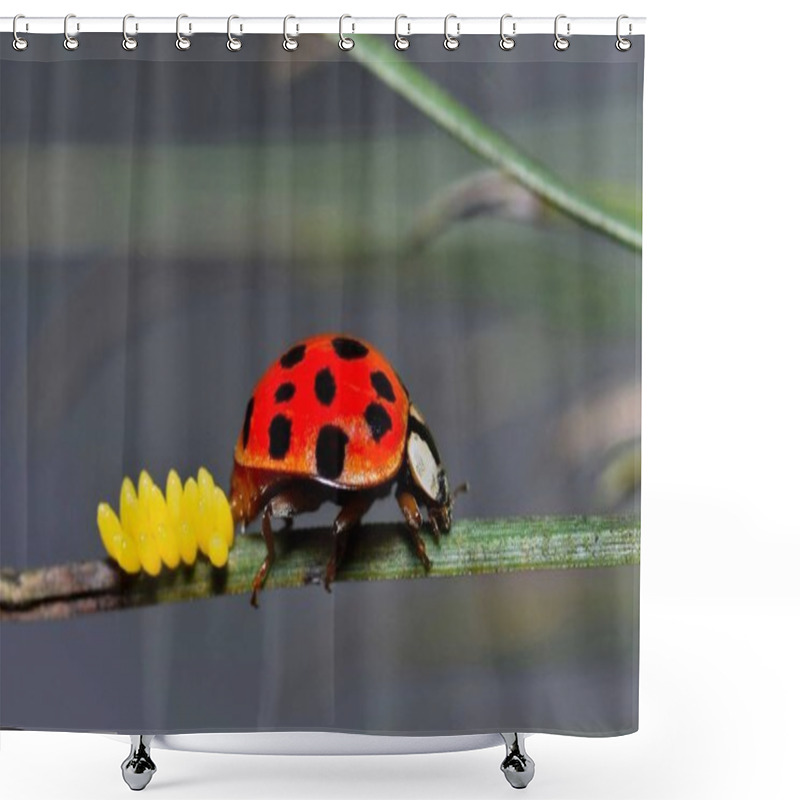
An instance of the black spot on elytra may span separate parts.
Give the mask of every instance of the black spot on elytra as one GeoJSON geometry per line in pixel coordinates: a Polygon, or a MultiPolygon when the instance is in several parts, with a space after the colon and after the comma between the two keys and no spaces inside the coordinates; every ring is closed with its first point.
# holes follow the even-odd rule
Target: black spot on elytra
{"type": "Polygon", "coordinates": [[[280,362],[284,368],[289,369],[297,365],[304,359],[306,348],[306,344],[300,344],[293,347],[281,357],[280,362]]]}
{"type": "Polygon", "coordinates": [[[274,396],[276,403],[287,402],[295,395],[295,385],[289,381],[280,385],[277,389],[274,396]]]}
{"type": "Polygon", "coordinates": [[[438,449],[431,433],[427,426],[422,423],[413,416],[409,414],[409,432],[415,432],[426,442],[434,457],[437,465],[441,465],[441,458],[438,449]]]}
{"type": "Polygon", "coordinates": [[[343,472],[347,445],[350,439],[342,429],[334,425],[324,425],[319,432],[316,445],[316,460],[317,472],[322,478],[337,479],[343,472]]]}
{"type": "Polygon", "coordinates": [[[336,384],[332,372],[327,367],[320,370],[315,377],[315,393],[320,403],[324,405],[328,406],[332,403],[336,393],[336,384]]]}
{"type": "Polygon", "coordinates": [[[383,371],[373,371],[370,376],[372,385],[376,391],[378,396],[391,402],[395,402],[396,399],[394,391],[388,378],[383,371]]]}
{"type": "Polygon", "coordinates": [[[385,409],[378,403],[371,403],[366,409],[364,415],[365,419],[370,428],[374,440],[377,442],[392,428],[391,418],[385,409]]]}
{"type": "Polygon", "coordinates": [[[251,397],[248,403],[243,427],[242,436],[243,449],[247,448],[250,432],[251,420],[254,408],[254,397],[251,397]]]}
{"type": "Polygon", "coordinates": [[[368,353],[368,348],[358,341],[350,338],[342,337],[337,337],[332,340],[332,345],[336,353],[341,359],[348,360],[352,360],[365,357],[368,353]]]}
{"type": "Polygon", "coordinates": [[[291,438],[291,420],[282,414],[278,414],[272,419],[269,429],[269,454],[271,458],[278,460],[282,460],[286,455],[289,449],[291,438]]]}

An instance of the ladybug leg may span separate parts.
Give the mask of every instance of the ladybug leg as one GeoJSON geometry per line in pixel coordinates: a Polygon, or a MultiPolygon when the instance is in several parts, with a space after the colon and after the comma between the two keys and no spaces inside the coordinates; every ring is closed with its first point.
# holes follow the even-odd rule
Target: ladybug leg
{"type": "Polygon", "coordinates": [[[432,514],[429,508],[428,514],[428,518],[435,541],[438,546],[440,543],[440,530],[438,520],[435,514],[432,514]]]}
{"type": "Polygon", "coordinates": [[[302,486],[287,486],[272,497],[266,504],[262,520],[262,533],[267,549],[267,554],[252,583],[251,605],[258,608],[258,592],[262,590],[267,578],[271,565],[275,561],[274,538],[271,523],[272,517],[284,520],[286,528],[290,528],[295,515],[303,512],[316,510],[321,504],[323,498],[319,493],[302,486]]]}
{"type": "Polygon", "coordinates": [[[345,502],[336,518],[333,525],[334,543],[333,552],[327,564],[324,585],[326,591],[331,592],[330,584],[334,581],[337,570],[345,551],[349,531],[360,523],[361,519],[371,506],[374,498],[364,493],[354,493],[345,502]]]}
{"type": "Polygon", "coordinates": [[[264,560],[254,578],[252,584],[252,591],[250,603],[254,608],[258,608],[258,592],[262,590],[267,578],[270,567],[275,558],[274,545],[274,539],[270,521],[270,511],[269,504],[263,513],[262,522],[262,533],[267,549],[267,553],[264,560]]]}
{"type": "Polygon", "coordinates": [[[427,555],[425,544],[420,534],[420,530],[422,525],[422,516],[417,502],[413,495],[409,492],[399,491],[396,496],[398,504],[404,516],[408,528],[411,534],[417,555],[424,567],[426,572],[430,571],[431,567],[431,562],[427,555]]]}
{"type": "Polygon", "coordinates": [[[451,527],[451,513],[448,505],[436,505],[428,507],[428,519],[438,545],[440,538],[440,534],[449,532],[451,527]]]}

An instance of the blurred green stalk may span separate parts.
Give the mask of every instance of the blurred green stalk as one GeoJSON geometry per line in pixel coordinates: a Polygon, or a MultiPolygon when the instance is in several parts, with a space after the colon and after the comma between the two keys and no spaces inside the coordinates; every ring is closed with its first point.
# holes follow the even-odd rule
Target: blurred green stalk
{"type": "MultiPolygon", "coordinates": [[[[528,570],[595,568],[640,563],[639,517],[518,517],[456,521],[450,533],[443,535],[438,547],[426,533],[428,553],[433,565],[427,576],[416,556],[406,527],[399,523],[365,525],[351,533],[345,557],[335,582],[459,576],[528,570]]],[[[162,572],[154,578],[142,573],[130,577],[108,561],[83,562],[23,571],[0,570],[0,620],[55,619],[86,613],[211,597],[224,594],[250,594],[252,580],[267,551],[260,534],[238,535],[226,566],[218,570],[201,558],[192,567],[162,572]]],[[[270,602],[270,590],[320,583],[334,543],[330,528],[276,531],[276,558],[261,596],[262,605],[270,602]]],[[[243,610],[252,613],[243,596],[243,610]]]]}
{"type": "Polygon", "coordinates": [[[641,231],[585,198],[542,165],[520,151],[515,144],[503,134],[487,125],[405,58],[375,36],[360,35],[356,39],[357,45],[348,51],[351,56],[382,81],[472,151],[513,178],[552,206],[584,225],[597,230],[631,249],[641,250],[642,243],[641,231]]]}

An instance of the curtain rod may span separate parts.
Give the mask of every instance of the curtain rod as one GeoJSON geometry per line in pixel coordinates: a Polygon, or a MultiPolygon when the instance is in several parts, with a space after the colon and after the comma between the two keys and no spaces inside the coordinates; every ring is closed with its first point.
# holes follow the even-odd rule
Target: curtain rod
{"type": "MultiPolygon", "coordinates": [[[[293,36],[311,33],[378,34],[395,35],[397,24],[400,35],[443,34],[446,26],[444,17],[359,17],[346,15],[340,23],[340,17],[308,17],[292,16],[288,24],[289,33],[293,36]]],[[[617,35],[617,18],[558,16],[558,30],[562,36],[591,35],[617,35]]],[[[450,15],[446,28],[454,35],[499,34],[501,17],[461,17],[450,15]]],[[[87,33],[122,33],[122,17],[89,17],[69,15],[69,33],[74,36],[87,33]]],[[[238,36],[253,34],[284,34],[285,17],[243,17],[235,17],[231,30],[238,36]]],[[[555,17],[518,17],[505,15],[504,29],[508,35],[553,34],[555,29],[555,17]]],[[[180,29],[184,36],[209,33],[226,34],[228,30],[228,17],[199,17],[181,14],[180,29]]],[[[65,17],[49,17],[21,16],[16,24],[18,34],[64,34],[65,17]]],[[[176,17],[143,17],[129,16],[126,25],[128,34],[176,33],[176,17]]],[[[622,36],[644,35],[645,17],[624,18],[622,36]]],[[[12,33],[14,17],[0,17],[0,33],[12,33]]]]}

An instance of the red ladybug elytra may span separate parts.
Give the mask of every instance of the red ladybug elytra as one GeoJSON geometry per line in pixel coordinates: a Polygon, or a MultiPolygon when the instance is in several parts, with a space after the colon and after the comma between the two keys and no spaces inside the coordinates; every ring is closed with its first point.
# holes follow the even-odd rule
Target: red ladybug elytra
{"type": "Polygon", "coordinates": [[[325,587],[329,592],[343,554],[349,530],[356,526],[375,500],[388,494],[392,486],[425,571],[431,567],[420,531],[422,520],[420,506],[425,507],[435,536],[450,530],[453,499],[436,444],[421,414],[410,401],[407,390],[385,357],[369,343],[350,336],[331,334],[311,337],[294,345],[262,375],[248,403],[244,423],[235,448],[230,497],[234,521],[247,524],[263,511],[262,532],[268,552],[253,581],[252,605],[257,606],[257,593],[263,586],[275,557],[271,518],[291,519],[297,514],[315,510],[327,500],[342,507],[333,525],[334,549],[326,568],[325,587]]]}

